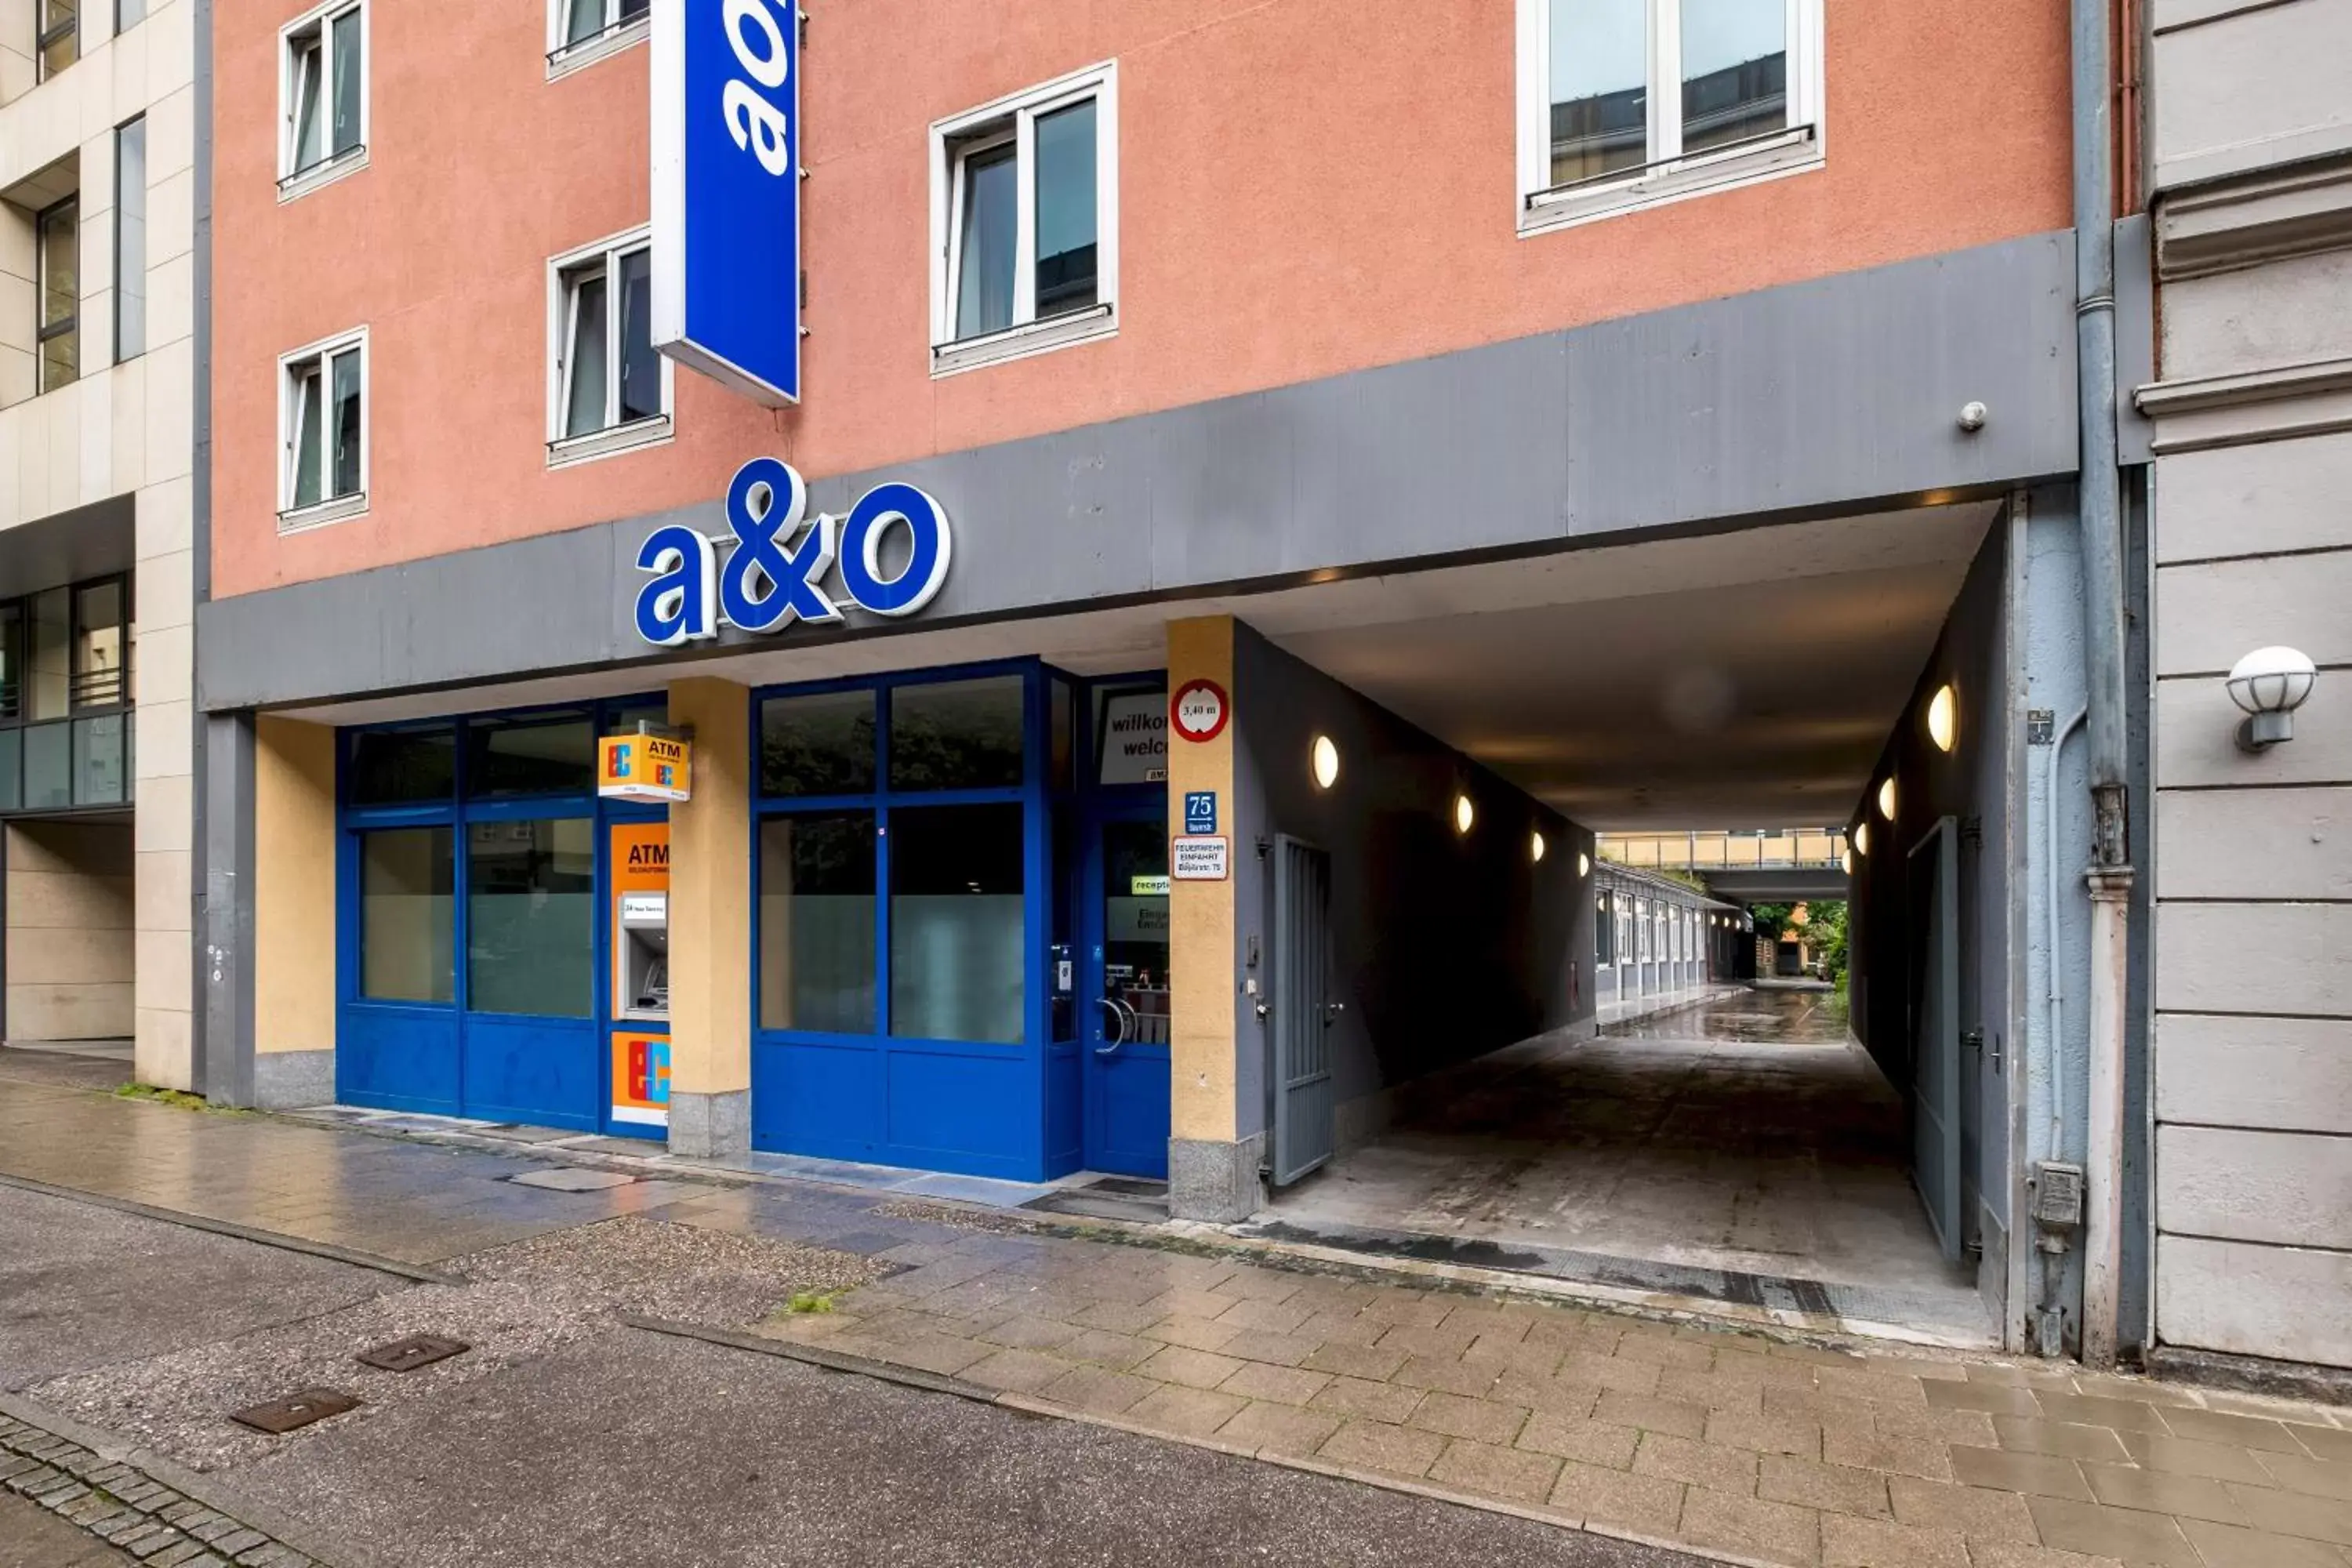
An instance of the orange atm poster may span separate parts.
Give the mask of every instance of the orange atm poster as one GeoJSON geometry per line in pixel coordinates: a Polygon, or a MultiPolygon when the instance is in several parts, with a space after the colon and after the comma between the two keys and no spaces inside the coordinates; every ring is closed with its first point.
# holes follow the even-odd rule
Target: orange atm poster
{"type": "Polygon", "coordinates": [[[612,1037],[612,1119],[614,1122],[667,1127],[669,1088],[669,1040],[667,1035],[616,1033],[612,1037]]]}

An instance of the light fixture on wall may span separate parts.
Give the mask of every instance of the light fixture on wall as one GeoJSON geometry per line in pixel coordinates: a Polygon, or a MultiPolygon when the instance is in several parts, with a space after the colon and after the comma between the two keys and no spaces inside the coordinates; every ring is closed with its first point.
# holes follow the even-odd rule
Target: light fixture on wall
{"type": "Polygon", "coordinates": [[[1327,790],[1332,788],[1339,775],[1340,760],[1336,743],[1327,735],[1317,735],[1311,747],[1311,763],[1313,776],[1318,787],[1327,790]]]}
{"type": "Polygon", "coordinates": [[[1591,865],[1590,856],[1580,851],[1578,857],[1578,869],[1580,878],[1589,876],[1591,865]]]}
{"type": "Polygon", "coordinates": [[[1957,696],[1953,687],[1948,683],[1938,689],[1930,700],[1927,713],[1927,727],[1930,739],[1939,751],[1950,753],[1956,742],[1957,726],[1957,696]]]}
{"type": "Polygon", "coordinates": [[[1852,849],[1842,850],[1841,858],[1842,872],[1850,876],[1852,871],[1852,849]]]}
{"type": "Polygon", "coordinates": [[[1876,797],[1877,810],[1883,818],[1891,822],[1895,819],[1896,805],[1896,789],[1895,778],[1890,776],[1881,783],[1876,797]]]}
{"type": "Polygon", "coordinates": [[[1540,831],[1534,831],[1531,835],[1530,849],[1532,861],[1538,863],[1542,861],[1547,851],[1546,840],[1540,831]]]}
{"type": "Polygon", "coordinates": [[[1867,821],[1856,824],[1851,834],[1851,843],[1854,853],[1866,855],[1868,851],[1868,827],[1867,821]]]}
{"type": "Polygon", "coordinates": [[[1454,805],[1454,820],[1458,834],[1465,836],[1471,831],[1475,814],[1474,805],[1466,793],[1457,794],[1454,805]]]}
{"type": "Polygon", "coordinates": [[[2294,738],[2293,714],[2308,698],[2315,682],[2315,666],[2310,658],[2294,648],[2276,645],[2249,652],[2231,668],[2225,685],[2231,700],[2247,717],[2236,727],[2235,742],[2242,751],[2258,754],[2275,744],[2294,738]]]}

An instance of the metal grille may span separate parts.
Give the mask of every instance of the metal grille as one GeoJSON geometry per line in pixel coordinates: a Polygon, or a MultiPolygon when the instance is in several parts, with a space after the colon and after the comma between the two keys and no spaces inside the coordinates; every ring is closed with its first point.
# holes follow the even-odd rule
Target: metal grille
{"type": "Polygon", "coordinates": [[[1289,1184],[1328,1160],[1333,1152],[1333,1088],[1328,998],[1328,858],[1322,851],[1285,836],[1276,839],[1275,934],[1272,972],[1276,1104],[1273,1166],[1276,1185],[1289,1184]]]}

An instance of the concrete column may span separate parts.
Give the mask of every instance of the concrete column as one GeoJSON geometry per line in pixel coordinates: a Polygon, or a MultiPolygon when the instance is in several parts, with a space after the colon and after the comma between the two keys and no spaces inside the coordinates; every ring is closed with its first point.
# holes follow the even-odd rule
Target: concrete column
{"type": "Polygon", "coordinates": [[[254,1050],[255,729],[251,714],[230,712],[205,716],[204,751],[205,773],[202,826],[205,880],[201,957],[190,1041],[191,1076],[198,1090],[218,1103],[243,1106],[253,1104],[254,1050]]]}
{"type": "Polygon", "coordinates": [[[267,1109],[331,1103],[335,1094],[337,931],[335,771],[336,731],[331,727],[264,715],[255,721],[253,759],[253,1071],[250,1103],[267,1109]]]}
{"type": "MultiPolygon", "coordinates": [[[[1258,1208],[1263,1136],[1242,1139],[1237,1134],[1236,949],[1235,880],[1175,882],[1171,889],[1171,1131],[1170,1160],[1171,1213],[1180,1217],[1216,1221],[1238,1220],[1258,1208]]],[[[1222,734],[1199,743],[1171,731],[1169,746],[1169,833],[1181,834],[1184,795],[1189,791],[1213,790],[1222,804],[1222,826],[1230,837],[1235,830],[1234,716],[1230,711],[1222,734]]],[[[1196,679],[1214,680],[1235,708],[1242,698],[1234,691],[1234,620],[1220,616],[1172,622],[1167,629],[1168,678],[1171,695],[1196,679]]],[[[1230,851],[1235,861],[1249,849],[1236,841],[1230,851]]]]}
{"type": "Polygon", "coordinates": [[[695,1158],[727,1158],[749,1152],[751,1121],[751,799],[752,758],[748,690],[739,683],[695,677],[669,686],[669,722],[692,731],[691,800],[670,806],[669,947],[671,1039],[668,1142],[672,1152],[695,1158]]]}

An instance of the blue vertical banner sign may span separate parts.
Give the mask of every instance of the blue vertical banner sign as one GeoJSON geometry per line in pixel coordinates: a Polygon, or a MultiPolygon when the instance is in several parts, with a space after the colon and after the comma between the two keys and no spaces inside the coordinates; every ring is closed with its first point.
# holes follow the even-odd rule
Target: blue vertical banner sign
{"type": "Polygon", "coordinates": [[[794,0],[653,0],[652,85],[653,342],[660,353],[764,405],[779,407],[800,401],[801,152],[799,22],[794,0]]]}

